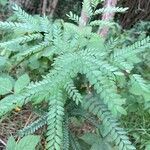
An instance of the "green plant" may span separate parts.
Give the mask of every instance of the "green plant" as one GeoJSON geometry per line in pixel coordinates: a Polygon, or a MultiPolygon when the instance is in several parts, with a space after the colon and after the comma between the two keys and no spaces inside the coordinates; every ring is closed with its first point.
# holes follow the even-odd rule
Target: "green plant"
{"type": "Polygon", "coordinates": [[[31,150],[35,150],[36,145],[37,145],[40,140],[40,137],[38,136],[29,135],[24,137],[18,142],[16,142],[14,138],[15,137],[10,137],[8,140],[6,147],[6,150],[22,150],[20,149],[25,150],[29,149],[31,150]]]}
{"type": "MultiPolygon", "coordinates": [[[[149,84],[138,74],[134,72],[134,66],[138,65],[144,59],[138,55],[149,49],[150,45],[150,36],[127,46],[121,46],[119,41],[104,41],[99,35],[94,32],[96,26],[102,28],[105,26],[116,27],[116,23],[102,20],[96,20],[92,21],[95,8],[99,1],[95,0],[92,6],[85,0],[83,4],[84,11],[91,17],[86,26],[79,26],[72,23],[68,23],[61,20],[52,21],[47,19],[47,17],[33,16],[29,15],[15,4],[13,8],[18,19],[17,22],[0,22],[0,29],[11,33],[13,35],[4,37],[2,42],[0,43],[1,51],[0,50],[2,64],[1,67],[1,80],[0,91],[3,98],[0,102],[0,117],[11,111],[17,107],[21,107],[28,103],[38,106],[44,102],[48,104],[48,108],[45,106],[45,113],[37,120],[19,132],[20,136],[31,134],[42,126],[47,124],[47,149],[51,150],[68,149],[81,149],[77,139],[69,128],[70,121],[72,117],[81,117],[90,121],[97,129],[95,132],[98,137],[106,138],[106,143],[101,140],[96,141],[107,148],[109,142],[113,148],[115,143],[117,149],[122,150],[131,150],[136,149],[129,140],[126,133],[123,128],[120,128],[117,120],[122,114],[126,115],[125,105],[127,96],[125,96],[124,92],[143,97],[142,103],[147,105],[149,102],[149,84]],[[15,79],[26,71],[27,74],[22,76],[16,81],[6,74],[11,74],[15,79]],[[82,84],[86,88],[80,88],[82,84]],[[126,91],[122,90],[126,86],[126,91]],[[104,132],[101,128],[105,128],[104,132]],[[34,74],[37,74],[35,78],[34,74]]],[[[76,21],[78,25],[82,18],[76,16],[70,13],[69,18],[76,21]]],[[[123,8],[110,9],[110,11],[122,12],[123,8]]],[[[96,14],[106,10],[102,9],[95,12],[96,14]]]]}

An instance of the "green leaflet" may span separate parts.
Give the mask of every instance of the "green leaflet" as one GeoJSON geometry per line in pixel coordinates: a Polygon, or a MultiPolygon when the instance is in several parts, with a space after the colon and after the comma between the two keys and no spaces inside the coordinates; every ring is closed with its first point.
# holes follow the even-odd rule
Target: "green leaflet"
{"type": "Polygon", "coordinates": [[[85,133],[84,135],[80,137],[84,142],[90,145],[91,145],[91,146],[90,150],[112,150],[111,146],[109,145],[107,141],[104,141],[101,137],[94,133],[85,133]]]}
{"type": "Polygon", "coordinates": [[[101,138],[97,135],[93,133],[86,133],[79,138],[81,139],[85,142],[90,145],[93,145],[96,141],[100,139],[101,138]]]}
{"type": "Polygon", "coordinates": [[[0,78],[0,95],[6,95],[4,94],[12,93],[12,90],[13,86],[11,80],[9,78],[1,77],[0,78]]]}
{"type": "Polygon", "coordinates": [[[7,59],[5,57],[1,56],[0,57],[0,69],[2,65],[3,67],[7,61],[7,59]]]}
{"type": "Polygon", "coordinates": [[[40,137],[39,136],[29,135],[27,136],[26,136],[20,140],[18,144],[17,143],[17,147],[16,150],[35,150],[35,148],[39,141],[40,141],[40,137]]]}
{"type": "Polygon", "coordinates": [[[40,140],[40,137],[39,136],[29,135],[27,136],[26,136],[20,140],[20,141],[16,143],[14,138],[12,137],[9,138],[7,143],[6,150],[35,150],[36,145],[37,145],[40,140]]]}
{"type": "Polygon", "coordinates": [[[16,82],[14,87],[14,91],[15,93],[19,93],[21,91],[30,83],[30,79],[28,75],[29,74],[25,74],[21,76],[20,76],[16,82]]]}
{"type": "Polygon", "coordinates": [[[97,142],[92,145],[90,150],[112,150],[111,146],[107,143],[101,140],[102,141],[97,142]]]}
{"type": "Polygon", "coordinates": [[[7,4],[8,0],[0,0],[0,4],[4,6],[7,4]]]}
{"type": "Polygon", "coordinates": [[[17,143],[16,142],[14,138],[15,137],[10,136],[12,137],[9,137],[8,142],[7,140],[6,150],[16,150],[17,143]]]}
{"type": "Polygon", "coordinates": [[[142,96],[143,96],[146,102],[149,101],[150,101],[150,87],[148,83],[146,83],[148,82],[144,80],[140,75],[136,74],[135,74],[131,76],[131,82],[130,80],[131,86],[129,89],[130,92],[135,95],[142,96]]]}

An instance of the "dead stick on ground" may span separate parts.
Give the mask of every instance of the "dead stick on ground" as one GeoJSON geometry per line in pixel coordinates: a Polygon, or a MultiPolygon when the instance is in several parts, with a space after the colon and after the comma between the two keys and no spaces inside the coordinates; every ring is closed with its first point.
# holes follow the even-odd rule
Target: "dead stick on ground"
{"type": "Polygon", "coordinates": [[[0,141],[5,147],[6,145],[6,144],[1,138],[0,141]]]}
{"type": "Polygon", "coordinates": [[[25,127],[28,125],[32,115],[32,113],[31,113],[27,121],[24,126],[25,127]]]}

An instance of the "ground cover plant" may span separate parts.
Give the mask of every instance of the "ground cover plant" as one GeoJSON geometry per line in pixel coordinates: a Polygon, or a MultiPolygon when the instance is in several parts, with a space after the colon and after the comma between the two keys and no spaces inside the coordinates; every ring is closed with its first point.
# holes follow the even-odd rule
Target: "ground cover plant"
{"type": "MultiPolygon", "coordinates": [[[[0,45],[0,93],[1,97],[0,106],[0,117],[3,119],[10,112],[15,109],[19,109],[26,104],[31,104],[40,111],[41,117],[23,129],[15,133],[20,137],[28,136],[46,124],[47,124],[46,141],[45,145],[47,150],[76,149],[92,149],[90,150],[107,149],[132,150],[136,149],[129,139],[128,134],[119,122],[122,118],[122,115],[126,115],[136,107],[135,103],[143,106],[141,109],[148,112],[150,108],[150,94],[149,77],[138,68],[142,65],[149,68],[149,59],[150,37],[145,34],[143,37],[133,41],[128,40],[130,33],[125,32],[121,33],[120,27],[115,21],[103,19],[99,20],[95,20],[93,16],[102,14],[106,15],[116,13],[124,12],[128,9],[112,6],[97,9],[98,0],[86,1],[83,2],[83,8],[80,17],[70,12],[67,15],[71,22],[65,22],[62,20],[51,20],[44,16],[42,17],[37,15],[31,16],[15,4],[13,5],[14,15],[14,21],[0,22],[0,29],[2,32],[2,39],[0,45]],[[79,138],[71,131],[70,126],[76,120],[80,122],[87,120],[92,124],[94,131],[90,133],[86,133],[79,138]],[[131,108],[126,106],[132,106],[131,108]]],[[[36,145],[39,137],[33,137],[33,149],[36,145]]],[[[17,148],[21,140],[17,145],[12,137],[12,142],[17,148]]]]}

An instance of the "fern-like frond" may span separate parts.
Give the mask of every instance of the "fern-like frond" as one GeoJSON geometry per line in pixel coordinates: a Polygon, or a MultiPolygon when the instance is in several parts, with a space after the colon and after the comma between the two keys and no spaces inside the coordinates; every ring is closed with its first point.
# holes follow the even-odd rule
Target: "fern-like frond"
{"type": "Polygon", "coordinates": [[[60,92],[56,91],[59,92],[52,97],[51,95],[49,103],[49,109],[47,121],[48,126],[47,131],[48,129],[47,134],[47,146],[46,146],[48,150],[58,150],[62,148],[63,147],[62,143],[63,145],[63,125],[64,109],[64,105],[61,90],[60,92]]]}
{"type": "Polygon", "coordinates": [[[121,128],[117,126],[119,125],[116,120],[116,119],[113,118],[113,117],[107,108],[101,101],[94,98],[87,98],[85,99],[84,100],[84,101],[82,105],[84,109],[85,109],[92,113],[102,120],[102,123],[106,128],[110,135],[113,140],[114,142],[115,140],[116,145],[118,145],[119,150],[126,150],[124,149],[131,150],[135,150],[135,148],[131,143],[129,140],[130,139],[126,136],[126,132],[121,128]]]}
{"type": "Polygon", "coordinates": [[[113,64],[122,70],[124,70],[128,73],[130,73],[130,71],[134,68],[133,63],[127,61],[123,59],[118,59],[114,61],[112,61],[113,64]]]}
{"type": "Polygon", "coordinates": [[[124,12],[128,10],[128,8],[116,7],[108,7],[104,8],[98,9],[94,12],[94,15],[105,13],[113,13],[124,12]]]}
{"type": "Polygon", "coordinates": [[[17,107],[21,107],[25,104],[30,101],[29,96],[30,98],[32,92],[33,92],[32,90],[30,94],[30,92],[26,92],[19,94],[10,95],[4,98],[0,101],[0,117],[4,115],[8,112],[16,108],[17,107]]]}
{"type": "Polygon", "coordinates": [[[82,102],[82,97],[79,92],[74,85],[75,84],[71,81],[67,83],[66,84],[64,87],[67,92],[69,95],[69,97],[73,99],[73,102],[74,100],[77,105],[82,102]]]}
{"type": "Polygon", "coordinates": [[[102,77],[100,73],[98,75],[98,72],[93,72],[93,79],[89,78],[88,78],[91,84],[94,85],[94,89],[96,90],[99,95],[100,93],[100,97],[108,107],[111,112],[115,115],[117,115],[121,113],[122,114],[126,114],[126,112],[123,107],[122,105],[125,104],[125,99],[121,98],[121,97],[117,92],[117,87],[115,86],[115,82],[106,77],[102,77]],[[94,83],[93,81],[94,77],[97,77],[97,82],[94,83]]]}
{"type": "MultiPolygon", "coordinates": [[[[105,73],[105,66],[104,68],[100,68],[100,70],[97,69],[101,66],[100,62],[99,65],[96,65],[93,60],[95,58],[93,58],[91,63],[84,61],[83,72],[89,80],[90,84],[94,86],[94,88],[103,100],[105,104],[107,104],[110,111],[115,115],[120,114],[120,113],[124,114],[127,112],[123,109],[122,105],[125,103],[125,99],[122,99],[120,95],[117,93],[117,89],[116,84],[113,80],[113,78],[108,78],[108,77],[103,75],[103,71],[104,73],[105,74],[110,75],[111,71],[115,71],[117,71],[113,69],[111,70],[111,68],[107,74],[107,70],[105,73]]],[[[90,61],[90,58],[89,59],[90,61]]]]}
{"type": "Polygon", "coordinates": [[[13,58],[16,59],[15,64],[16,65],[20,64],[22,62],[26,59],[35,54],[43,51],[44,49],[45,48],[49,46],[51,44],[47,42],[42,42],[44,43],[40,43],[39,45],[34,46],[31,48],[19,53],[20,54],[16,54],[13,58]]]}
{"type": "Polygon", "coordinates": [[[59,24],[54,24],[53,27],[52,34],[53,32],[53,37],[54,39],[58,39],[62,38],[62,33],[63,35],[61,27],[59,24]]]}
{"type": "Polygon", "coordinates": [[[101,1],[99,0],[91,0],[91,5],[95,10],[96,7],[102,0],[101,1]]]}
{"type": "Polygon", "coordinates": [[[73,108],[75,109],[70,110],[69,114],[70,112],[70,115],[74,117],[75,116],[79,116],[86,119],[86,120],[96,127],[99,128],[99,125],[96,120],[95,117],[93,117],[90,113],[85,110],[84,110],[81,108],[75,108],[77,109],[73,108]]]}
{"type": "Polygon", "coordinates": [[[78,24],[79,22],[79,16],[75,14],[74,14],[70,11],[68,15],[67,13],[67,17],[71,20],[78,24]]]}
{"type": "Polygon", "coordinates": [[[134,74],[130,76],[129,87],[130,85],[129,90],[129,92],[133,94],[134,95],[138,96],[142,96],[144,98],[144,102],[143,102],[145,106],[146,109],[149,109],[150,97],[150,87],[147,81],[143,79],[141,75],[135,74],[134,74]]]}
{"type": "MultiPolygon", "coordinates": [[[[46,92],[49,93],[48,89],[51,87],[51,82],[49,80],[50,77],[50,80],[53,75],[53,74],[50,73],[50,74],[47,75],[48,78],[46,79],[41,80],[43,81],[32,83],[30,83],[29,86],[26,87],[25,90],[20,93],[16,94],[13,94],[8,96],[4,98],[0,101],[0,117],[4,115],[10,111],[16,108],[17,107],[21,107],[25,104],[31,101],[33,95],[37,94],[35,93],[40,93],[44,91],[46,93],[46,92]]],[[[46,95],[48,94],[44,94],[46,95]]]]}
{"type": "Polygon", "coordinates": [[[21,130],[18,131],[18,135],[22,137],[22,136],[26,136],[27,135],[32,134],[37,130],[43,126],[47,123],[47,119],[48,115],[46,114],[47,115],[40,116],[40,118],[39,119],[35,121],[31,124],[21,130]]]}
{"type": "Polygon", "coordinates": [[[118,27],[118,24],[114,22],[110,21],[98,20],[93,20],[95,21],[91,21],[90,24],[92,26],[96,26],[105,27],[103,26],[113,27],[113,29],[115,25],[116,26],[118,27]]]}
{"type": "Polygon", "coordinates": [[[0,43],[0,47],[7,47],[8,45],[17,44],[15,43],[21,44],[34,40],[43,38],[41,37],[43,36],[39,33],[36,34],[33,34],[25,36],[19,37],[17,38],[6,42],[0,43]]]}
{"type": "Polygon", "coordinates": [[[5,31],[12,30],[16,30],[21,32],[25,32],[23,33],[28,32],[34,33],[32,32],[38,31],[30,25],[25,23],[21,23],[11,22],[1,22],[0,20],[0,29],[3,30],[7,30],[5,31]]]}
{"type": "Polygon", "coordinates": [[[93,10],[92,9],[90,0],[84,0],[82,5],[83,9],[83,10],[89,17],[93,15],[93,10]]]}
{"type": "Polygon", "coordinates": [[[70,142],[72,150],[81,150],[81,147],[77,139],[74,134],[70,131],[69,133],[70,137],[70,142]]]}
{"type": "Polygon", "coordinates": [[[69,150],[69,145],[70,147],[69,142],[70,144],[69,133],[69,119],[67,115],[65,115],[63,125],[63,150],[69,150]]]}
{"type": "Polygon", "coordinates": [[[131,56],[143,51],[150,46],[150,38],[149,36],[144,39],[140,41],[138,41],[131,45],[132,46],[125,47],[121,49],[115,50],[112,56],[112,58],[116,59],[123,58],[128,58],[126,57],[131,56]]]}
{"type": "Polygon", "coordinates": [[[36,25],[37,23],[36,19],[32,16],[27,13],[23,10],[20,8],[22,7],[20,7],[16,4],[15,3],[12,7],[16,16],[17,16],[18,20],[24,23],[32,24],[33,26],[33,24],[36,25]]]}
{"type": "Polygon", "coordinates": [[[150,92],[149,89],[147,82],[141,77],[142,76],[138,74],[134,74],[131,76],[131,80],[133,87],[134,85],[138,87],[144,92],[150,93],[148,92],[150,92]]]}
{"type": "Polygon", "coordinates": [[[32,48],[21,53],[19,55],[24,57],[27,56],[31,55],[32,54],[37,53],[41,51],[45,48],[49,46],[50,44],[51,43],[44,42],[42,43],[41,43],[38,45],[32,47],[32,48]]]}

